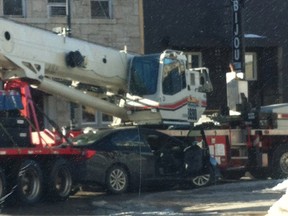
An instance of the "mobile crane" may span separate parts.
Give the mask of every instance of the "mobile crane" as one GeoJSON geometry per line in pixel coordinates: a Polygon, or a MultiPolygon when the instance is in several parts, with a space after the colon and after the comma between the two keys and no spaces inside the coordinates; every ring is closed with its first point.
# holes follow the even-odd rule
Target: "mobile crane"
{"type": "MultiPolygon", "coordinates": [[[[33,86],[48,94],[60,96],[69,101],[90,107],[112,116],[119,118],[123,123],[131,122],[135,124],[156,125],[188,125],[192,122],[196,122],[204,111],[206,106],[206,93],[211,91],[212,87],[209,77],[209,73],[207,68],[186,69],[186,57],[181,51],[167,50],[159,54],[138,55],[102,46],[33,27],[24,24],[1,18],[0,23],[1,28],[0,39],[0,78],[5,85],[4,91],[22,89],[22,84],[25,83],[24,87],[33,86]],[[17,87],[12,83],[20,83],[17,87]]],[[[94,152],[81,152],[71,147],[63,148],[57,148],[56,144],[41,143],[42,138],[39,134],[48,136],[49,132],[37,130],[29,146],[4,146],[0,148],[0,197],[5,198],[5,191],[11,191],[11,184],[6,183],[16,179],[16,190],[22,201],[28,203],[34,203],[39,200],[45,188],[53,198],[64,199],[68,197],[71,190],[72,180],[71,166],[78,162],[91,156],[94,152]]]]}
{"type": "Polygon", "coordinates": [[[1,36],[1,51],[0,62],[2,67],[1,74],[2,79],[6,80],[15,77],[28,79],[40,90],[50,94],[62,96],[68,100],[94,108],[109,115],[118,117],[125,121],[156,123],[183,123],[189,120],[193,122],[197,121],[205,109],[206,103],[206,92],[213,90],[206,67],[195,70],[186,70],[186,57],[182,52],[167,50],[160,54],[142,55],[129,54],[125,50],[121,51],[68,37],[60,37],[50,32],[2,19],[1,21],[3,32],[1,36]],[[59,83],[56,79],[70,80],[75,88],[59,83]],[[100,92],[106,93],[104,97],[112,99],[113,103],[103,100],[101,96],[95,97],[100,92]]]}

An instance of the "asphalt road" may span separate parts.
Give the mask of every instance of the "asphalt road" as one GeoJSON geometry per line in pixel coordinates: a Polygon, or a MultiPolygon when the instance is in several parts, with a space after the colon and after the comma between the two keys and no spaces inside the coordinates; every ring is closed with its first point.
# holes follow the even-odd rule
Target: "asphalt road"
{"type": "Polygon", "coordinates": [[[210,215],[260,215],[265,215],[269,209],[285,192],[281,191],[274,191],[270,189],[284,180],[263,180],[259,181],[251,180],[243,180],[245,181],[223,183],[203,188],[186,190],[178,189],[167,191],[150,191],[130,193],[121,195],[110,195],[103,192],[95,192],[81,191],[64,202],[46,202],[38,204],[34,206],[12,206],[2,209],[2,215],[132,215],[210,215]]]}

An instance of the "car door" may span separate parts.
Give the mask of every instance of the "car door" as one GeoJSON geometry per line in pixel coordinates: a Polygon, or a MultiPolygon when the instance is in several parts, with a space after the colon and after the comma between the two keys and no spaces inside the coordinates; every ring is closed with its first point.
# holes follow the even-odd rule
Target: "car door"
{"type": "Polygon", "coordinates": [[[179,176],[182,174],[183,170],[183,147],[182,142],[172,137],[165,135],[167,134],[162,134],[161,138],[162,140],[162,145],[160,150],[161,154],[160,161],[160,166],[162,169],[162,175],[174,175],[179,176]]]}
{"type": "Polygon", "coordinates": [[[121,144],[122,151],[120,152],[127,152],[127,157],[129,157],[125,159],[127,163],[127,166],[132,174],[136,178],[140,177],[143,179],[153,177],[155,172],[154,165],[154,159],[153,154],[149,146],[145,141],[145,140],[141,134],[141,130],[138,128],[135,128],[121,132],[121,142],[124,144],[121,144]]]}
{"type": "Polygon", "coordinates": [[[179,140],[160,132],[152,130],[146,130],[145,133],[146,139],[150,146],[154,154],[155,162],[155,171],[156,176],[161,177],[169,175],[169,176],[174,175],[180,175],[183,171],[183,155],[184,143],[179,140]]]}

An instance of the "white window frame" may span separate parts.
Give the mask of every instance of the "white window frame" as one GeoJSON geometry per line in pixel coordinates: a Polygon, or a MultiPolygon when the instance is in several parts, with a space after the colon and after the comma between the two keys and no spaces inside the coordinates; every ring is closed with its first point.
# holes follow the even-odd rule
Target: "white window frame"
{"type": "Polygon", "coordinates": [[[2,1],[3,6],[2,10],[3,8],[3,14],[4,16],[17,17],[26,17],[26,12],[27,14],[26,7],[27,9],[26,4],[26,0],[22,0],[21,3],[22,1],[22,14],[20,15],[9,14],[5,14],[4,5],[4,1],[2,1]]]}
{"type": "Polygon", "coordinates": [[[91,18],[94,19],[110,19],[114,18],[111,16],[113,15],[112,12],[112,1],[110,0],[90,0],[90,6],[91,18]],[[92,2],[108,2],[108,8],[109,6],[108,11],[109,12],[108,16],[104,17],[105,16],[92,16],[92,2]]]}
{"type": "Polygon", "coordinates": [[[58,2],[49,2],[49,0],[48,1],[48,6],[47,4],[48,17],[63,17],[67,15],[67,0],[64,0],[66,1],[62,3],[60,2],[56,3],[58,2]],[[52,10],[53,8],[57,8],[58,7],[65,7],[65,14],[63,15],[64,14],[59,15],[55,14],[55,15],[52,14],[52,10]]]}
{"type": "Polygon", "coordinates": [[[186,52],[185,54],[187,58],[187,67],[188,69],[192,68],[193,56],[198,56],[198,66],[196,67],[202,67],[202,53],[200,52],[186,52]]]}
{"type": "Polygon", "coordinates": [[[81,113],[81,124],[84,126],[98,126],[102,127],[110,124],[113,122],[113,118],[111,115],[111,121],[106,121],[103,119],[105,114],[99,111],[95,111],[94,118],[94,120],[92,121],[84,121],[83,111],[83,107],[81,106],[80,105],[81,109],[80,111],[81,113]]]}
{"type": "Polygon", "coordinates": [[[94,116],[94,120],[92,121],[84,121],[84,113],[83,106],[80,106],[81,120],[81,124],[84,125],[92,125],[97,124],[98,121],[97,116],[97,111],[95,111],[94,116]]]}
{"type": "Polygon", "coordinates": [[[257,53],[255,52],[245,52],[245,79],[249,81],[253,81],[257,80],[257,53]],[[248,56],[251,56],[252,58],[252,64],[248,65],[248,56]]]}
{"type": "Polygon", "coordinates": [[[101,117],[102,119],[101,120],[102,124],[106,124],[104,125],[111,124],[113,121],[113,116],[110,116],[101,112],[101,117]],[[111,121],[105,121],[104,118],[105,114],[106,115],[110,118],[111,118],[111,121]]]}

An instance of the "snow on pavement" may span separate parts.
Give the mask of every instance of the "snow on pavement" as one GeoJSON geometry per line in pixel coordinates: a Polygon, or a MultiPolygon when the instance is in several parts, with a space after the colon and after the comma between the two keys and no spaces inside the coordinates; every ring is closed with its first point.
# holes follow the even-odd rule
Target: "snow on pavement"
{"type": "Polygon", "coordinates": [[[271,206],[266,215],[267,216],[288,216],[288,179],[286,180],[285,180],[281,183],[280,183],[271,189],[272,190],[277,191],[281,191],[286,192],[282,197],[271,206]]]}

